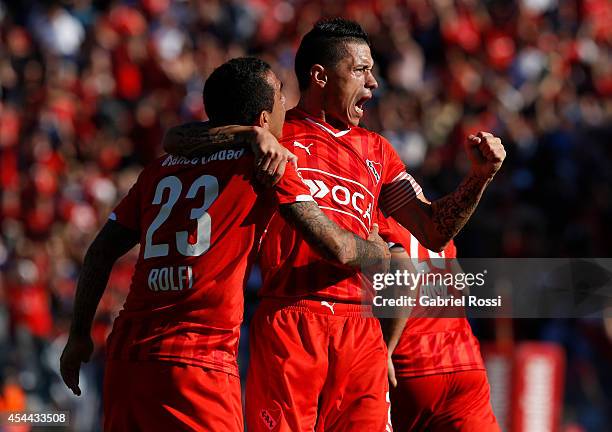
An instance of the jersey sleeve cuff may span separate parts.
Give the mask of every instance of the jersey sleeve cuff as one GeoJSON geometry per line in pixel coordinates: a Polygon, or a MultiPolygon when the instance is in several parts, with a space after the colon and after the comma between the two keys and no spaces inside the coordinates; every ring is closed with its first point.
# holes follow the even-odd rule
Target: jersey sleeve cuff
{"type": "Polygon", "coordinates": [[[382,206],[386,214],[390,215],[397,210],[414,199],[418,195],[422,192],[422,188],[409,173],[403,172],[394,178],[393,181],[386,186],[382,198],[382,206]]]}

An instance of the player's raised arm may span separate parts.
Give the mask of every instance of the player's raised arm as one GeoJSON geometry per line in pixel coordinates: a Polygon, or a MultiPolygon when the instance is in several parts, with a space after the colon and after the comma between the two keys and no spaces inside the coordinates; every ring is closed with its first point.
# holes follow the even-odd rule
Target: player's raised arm
{"type": "Polygon", "coordinates": [[[414,234],[417,239],[428,249],[435,251],[442,251],[446,245],[463,227],[472,215],[478,204],[484,191],[502,165],[506,153],[500,139],[487,132],[480,132],[476,135],[470,135],[467,141],[466,148],[471,164],[471,170],[455,191],[433,202],[429,202],[420,191],[417,195],[417,199],[403,199],[408,196],[407,190],[411,190],[414,197],[414,187],[409,187],[410,180],[400,180],[383,192],[382,209],[414,234]],[[406,188],[402,188],[401,182],[406,183],[406,188]]]}
{"type": "Polygon", "coordinates": [[[386,243],[378,234],[378,226],[374,226],[367,240],[341,228],[327,217],[320,209],[316,202],[312,201],[280,205],[280,214],[303,235],[307,243],[325,257],[346,266],[357,268],[364,266],[381,264],[386,267],[391,256],[386,243]]]}
{"type": "Polygon", "coordinates": [[[63,379],[67,386],[77,395],[82,394],[79,385],[79,371],[82,362],[87,362],[93,350],[93,344],[90,333],[92,324],[96,310],[107,284],[111,270],[116,260],[127,252],[138,243],[138,233],[115,222],[110,219],[105,225],[87,250],[77,285],[72,321],[68,340],[60,359],[60,371],[63,379]]]}
{"type": "Polygon", "coordinates": [[[166,132],[162,143],[165,151],[171,154],[188,157],[199,156],[221,148],[233,147],[239,145],[246,145],[255,153],[256,173],[259,180],[268,185],[273,185],[282,177],[287,162],[296,163],[298,158],[279,143],[277,139],[267,130],[261,127],[232,125],[212,128],[208,122],[192,122],[172,127],[166,132]]]}

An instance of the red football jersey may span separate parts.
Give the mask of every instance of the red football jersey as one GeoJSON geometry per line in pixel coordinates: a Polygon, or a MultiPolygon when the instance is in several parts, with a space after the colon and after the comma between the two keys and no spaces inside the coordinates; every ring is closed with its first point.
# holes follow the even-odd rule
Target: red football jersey
{"type": "MultiPolygon", "coordinates": [[[[295,108],[287,113],[283,131],[282,144],[298,156],[298,171],[310,189],[311,194],[328,217],[341,227],[366,239],[376,218],[376,210],[379,205],[389,214],[417,196],[422,190],[405,170],[405,166],[391,145],[380,135],[359,127],[338,131],[328,124],[313,118],[301,110],[295,108]]],[[[359,271],[340,267],[326,259],[310,248],[301,235],[276,214],[273,218],[262,241],[260,261],[264,283],[260,295],[267,297],[313,297],[358,303],[372,295],[371,290],[359,271]]]]}
{"type": "MultiPolygon", "coordinates": [[[[431,313],[424,310],[425,309],[417,305],[412,311],[399,342],[393,354],[396,376],[401,377],[419,376],[466,370],[484,369],[478,341],[473,334],[468,321],[463,315],[465,310],[450,306],[447,315],[440,309],[438,314],[447,317],[433,317],[431,313]]],[[[451,262],[457,255],[457,250],[452,240],[441,254],[428,250],[406,229],[391,218],[386,218],[379,213],[380,236],[387,241],[401,244],[411,258],[416,271],[447,273],[452,272],[451,262]]],[[[417,296],[427,295],[431,297],[443,294],[439,291],[428,292],[437,288],[419,286],[417,296]]],[[[447,295],[459,296],[460,292],[449,286],[447,295]]]]}
{"type": "Polygon", "coordinates": [[[311,200],[309,189],[298,176],[293,166],[288,165],[284,176],[274,190],[256,192],[253,176],[253,156],[241,149],[218,151],[209,156],[190,159],[165,155],[145,168],[130,191],[111,215],[111,219],[140,233],[140,252],[125,305],[115,321],[108,345],[109,358],[136,360],[152,359],[179,362],[237,374],[236,357],[240,326],[243,315],[243,291],[256,250],[253,246],[264,230],[277,204],[311,200]]]}

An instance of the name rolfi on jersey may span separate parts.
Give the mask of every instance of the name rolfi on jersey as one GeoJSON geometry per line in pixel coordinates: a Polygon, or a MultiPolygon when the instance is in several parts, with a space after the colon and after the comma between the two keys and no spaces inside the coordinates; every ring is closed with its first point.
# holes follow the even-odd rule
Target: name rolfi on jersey
{"type": "Polygon", "coordinates": [[[226,161],[237,160],[245,154],[245,148],[233,150],[229,149],[225,150],[221,150],[207,156],[189,158],[182,156],[177,156],[169,155],[162,163],[162,167],[181,165],[203,165],[213,161],[226,161]]]}
{"type": "Polygon", "coordinates": [[[148,280],[148,285],[151,291],[179,291],[192,288],[194,280],[193,270],[191,266],[180,266],[176,267],[172,267],[152,268],[149,273],[148,280]]]}

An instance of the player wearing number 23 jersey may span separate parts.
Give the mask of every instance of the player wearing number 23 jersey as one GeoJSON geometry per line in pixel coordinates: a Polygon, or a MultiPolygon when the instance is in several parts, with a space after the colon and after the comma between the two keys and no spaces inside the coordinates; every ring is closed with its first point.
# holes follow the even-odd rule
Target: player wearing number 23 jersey
{"type": "MultiPolygon", "coordinates": [[[[243,428],[240,386],[236,361],[240,327],[243,313],[243,289],[256,253],[254,246],[278,205],[312,200],[308,189],[290,164],[276,188],[265,190],[254,182],[253,156],[242,147],[218,150],[205,156],[188,158],[165,155],[144,169],[135,184],[111,215],[112,220],[139,234],[140,252],[128,296],[109,337],[104,397],[106,430],[218,430],[241,432],[243,428]]],[[[204,94],[209,114],[221,122],[234,113],[238,104],[242,106],[238,121],[263,123],[278,134],[284,114],[281,84],[265,62],[249,58],[230,61],[217,69],[209,79],[204,94]],[[256,89],[268,94],[270,102],[258,100],[251,104],[248,95],[256,89]],[[234,102],[223,104],[219,97],[224,87],[232,87],[225,95],[234,102]],[[273,104],[269,117],[265,111],[268,103],[273,104]]]]}
{"type": "Polygon", "coordinates": [[[273,193],[257,193],[252,177],[253,156],[242,149],[217,151],[208,157],[189,159],[165,155],[143,170],[134,186],[113,212],[111,218],[126,227],[139,232],[141,247],[130,290],[123,309],[116,320],[109,340],[108,358],[120,360],[165,360],[200,366],[237,375],[236,352],[243,307],[242,288],[256,251],[251,247],[260,236],[277,204],[286,204],[310,198],[309,190],[290,165],[273,193]]]}
{"type": "MultiPolygon", "coordinates": [[[[236,430],[236,416],[241,421],[239,380],[236,360],[240,327],[243,311],[243,287],[256,253],[253,245],[264,229],[276,205],[290,203],[309,198],[309,190],[290,165],[273,193],[257,193],[252,180],[253,157],[243,149],[218,151],[207,157],[190,160],[166,155],[144,169],[135,185],[112,213],[111,218],[122,225],[140,233],[140,252],[126,302],[115,322],[108,341],[107,398],[114,405],[120,403],[122,375],[135,365],[138,370],[154,360],[160,368],[158,384],[164,383],[168,392],[178,391],[169,381],[182,381],[182,391],[190,392],[210,408],[212,395],[200,394],[207,387],[212,394],[218,393],[229,405],[224,412],[208,413],[206,422],[218,416],[220,421],[205,423],[198,421],[199,413],[207,413],[205,406],[194,406],[192,415],[186,414],[174,425],[179,428],[197,428],[205,424],[236,430]],[[206,371],[209,386],[198,386],[188,381],[195,378],[188,370],[206,371]],[[168,368],[165,364],[180,364],[183,368],[168,368]],[[184,372],[184,377],[176,376],[177,372],[184,372]]],[[[144,381],[143,398],[162,401],[173,394],[159,395],[163,388],[144,381]]],[[[125,424],[114,423],[113,410],[108,409],[107,430],[121,429],[125,424]]],[[[141,411],[142,418],[151,415],[141,411]]],[[[119,418],[127,418],[123,411],[119,418]]]]}
{"type": "MultiPolygon", "coordinates": [[[[236,354],[243,309],[243,289],[256,252],[254,245],[277,208],[325,255],[349,266],[357,266],[362,259],[380,259],[387,254],[382,240],[375,235],[366,242],[329,221],[313,201],[309,189],[290,163],[274,189],[261,189],[254,181],[254,157],[242,147],[216,149],[204,156],[189,158],[164,155],[145,168],[128,194],[117,207],[88,250],[78,284],[70,335],[60,361],[60,368],[64,381],[77,395],[80,364],[88,359],[92,349],[90,330],[96,308],[115,260],[139,242],[141,246],[129,293],[109,338],[104,384],[104,428],[110,431],[200,430],[242,432],[243,424],[236,354]]],[[[206,82],[204,96],[211,121],[221,125],[237,123],[254,132],[282,155],[285,150],[275,141],[281,132],[285,111],[280,82],[265,62],[252,58],[233,59],[216,69],[206,82]]]]}

